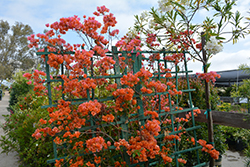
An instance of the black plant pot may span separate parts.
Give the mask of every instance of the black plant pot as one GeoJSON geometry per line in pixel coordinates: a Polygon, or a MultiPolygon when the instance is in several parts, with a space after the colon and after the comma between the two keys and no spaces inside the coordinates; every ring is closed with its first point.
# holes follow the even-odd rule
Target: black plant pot
{"type": "Polygon", "coordinates": [[[215,161],[214,165],[217,167],[221,167],[222,165],[222,155],[219,155],[219,158],[216,160],[215,161]]]}
{"type": "Polygon", "coordinates": [[[242,151],[246,148],[246,144],[242,139],[238,139],[236,142],[236,148],[235,146],[236,151],[242,151]]]}
{"type": "Polygon", "coordinates": [[[228,135],[230,136],[226,138],[226,145],[227,143],[229,147],[235,147],[236,143],[236,142],[233,136],[232,135],[228,135]]]}

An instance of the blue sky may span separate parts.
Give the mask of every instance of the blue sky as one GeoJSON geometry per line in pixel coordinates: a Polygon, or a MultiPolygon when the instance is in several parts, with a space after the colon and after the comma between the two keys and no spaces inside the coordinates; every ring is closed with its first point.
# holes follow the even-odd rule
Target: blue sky
{"type": "MultiPolygon", "coordinates": [[[[157,0],[0,0],[0,4],[1,8],[0,13],[0,19],[8,21],[12,25],[17,21],[26,24],[30,25],[35,33],[42,33],[45,28],[45,23],[52,23],[59,20],[59,18],[63,17],[67,17],[77,15],[82,18],[83,15],[92,16],[93,11],[95,11],[97,6],[105,5],[114,14],[116,18],[118,23],[116,28],[120,29],[120,36],[124,35],[127,31],[129,27],[133,26],[134,20],[134,15],[139,14],[145,10],[150,10],[151,7],[157,7],[157,0]]],[[[210,71],[221,71],[226,70],[237,69],[240,64],[245,63],[250,65],[250,35],[245,38],[246,39],[241,39],[237,44],[233,45],[231,43],[224,46],[223,52],[216,55],[211,59],[210,71]]],[[[239,0],[238,5],[235,9],[241,11],[244,15],[248,14],[246,12],[250,10],[250,0],[239,0]]],[[[189,64],[189,69],[195,72],[201,72],[202,67],[201,63],[196,62],[189,64]]],[[[76,44],[80,42],[76,34],[72,33],[69,39],[72,40],[77,41],[76,44]]],[[[203,18],[210,14],[205,11],[200,11],[198,17],[203,18]]]]}

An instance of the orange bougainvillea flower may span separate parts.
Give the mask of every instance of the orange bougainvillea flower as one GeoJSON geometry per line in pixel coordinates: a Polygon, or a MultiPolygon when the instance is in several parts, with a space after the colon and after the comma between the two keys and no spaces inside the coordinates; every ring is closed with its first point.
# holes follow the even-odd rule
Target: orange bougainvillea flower
{"type": "Polygon", "coordinates": [[[90,112],[94,117],[97,114],[101,111],[101,105],[96,99],[95,101],[91,101],[83,103],[84,104],[79,105],[78,110],[78,112],[82,113],[83,116],[88,115],[90,112]]]}
{"type": "Polygon", "coordinates": [[[99,152],[101,151],[103,147],[107,147],[107,144],[106,144],[104,139],[103,138],[99,136],[100,137],[95,137],[86,141],[86,147],[91,151],[94,153],[95,152],[99,152]]]}
{"type": "Polygon", "coordinates": [[[207,144],[207,142],[205,140],[199,139],[198,142],[202,147],[203,145],[202,151],[209,153],[212,158],[214,159],[218,159],[219,157],[219,153],[220,155],[219,151],[215,150],[213,146],[211,144],[207,144]]]}
{"type": "Polygon", "coordinates": [[[186,164],[187,162],[187,161],[181,158],[179,158],[178,161],[180,163],[186,164]]]}
{"type": "Polygon", "coordinates": [[[102,120],[106,122],[113,122],[115,118],[113,115],[114,114],[109,114],[105,116],[105,115],[102,116],[102,120]]]}

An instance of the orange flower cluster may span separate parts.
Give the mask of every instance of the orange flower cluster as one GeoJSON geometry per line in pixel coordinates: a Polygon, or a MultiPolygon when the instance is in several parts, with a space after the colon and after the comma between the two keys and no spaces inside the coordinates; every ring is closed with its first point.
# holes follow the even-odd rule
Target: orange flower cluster
{"type": "Polygon", "coordinates": [[[184,50],[188,50],[192,45],[196,43],[195,39],[193,38],[192,37],[193,31],[189,30],[191,31],[187,31],[187,30],[183,32],[180,32],[180,35],[172,34],[171,32],[169,40],[172,41],[174,45],[178,45],[178,48],[182,50],[182,51],[184,50]]]}
{"type": "Polygon", "coordinates": [[[128,73],[128,74],[123,76],[120,81],[122,85],[126,85],[130,87],[134,87],[134,85],[136,85],[140,80],[137,75],[139,74],[137,74],[133,75],[132,73],[128,73]]]}
{"type": "Polygon", "coordinates": [[[214,159],[218,159],[219,157],[219,153],[220,155],[219,151],[215,150],[213,146],[214,145],[208,144],[207,143],[205,140],[199,139],[198,142],[202,147],[203,145],[202,151],[209,153],[212,158],[214,159]]]}
{"type": "Polygon", "coordinates": [[[157,92],[165,92],[167,89],[167,85],[158,80],[159,81],[152,81],[148,83],[150,84],[147,84],[147,86],[149,89],[153,89],[153,87],[156,91],[157,92]]]}
{"type": "Polygon", "coordinates": [[[148,132],[152,135],[154,136],[158,136],[160,131],[161,131],[160,123],[161,122],[155,119],[154,118],[151,122],[149,119],[145,125],[145,127],[147,131],[148,132]]]}
{"type": "Polygon", "coordinates": [[[74,64],[73,69],[76,73],[78,71],[75,71],[80,69],[78,68],[81,68],[86,67],[91,65],[91,58],[93,57],[94,53],[94,51],[92,50],[88,51],[84,50],[79,51],[81,50],[76,50],[75,53],[74,57],[75,57],[74,61],[76,61],[76,64],[74,64]]]}
{"type": "Polygon", "coordinates": [[[195,45],[197,49],[202,50],[202,43],[199,43],[195,45]]]}
{"type": "Polygon", "coordinates": [[[96,157],[94,158],[95,160],[93,161],[97,164],[101,163],[101,157],[94,156],[96,157]]]}
{"type": "Polygon", "coordinates": [[[123,102],[128,102],[132,100],[134,94],[134,90],[130,88],[120,88],[122,89],[118,89],[111,94],[115,97],[117,97],[116,99],[115,106],[116,104],[115,109],[117,111],[123,111],[123,108],[127,106],[127,104],[123,102]]]}
{"type": "Polygon", "coordinates": [[[174,54],[170,56],[166,56],[165,59],[168,61],[174,61],[175,63],[176,64],[177,64],[182,61],[184,60],[184,54],[182,53],[174,53],[174,54]]]}
{"type": "Polygon", "coordinates": [[[156,41],[156,34],[148,34],[150,33],[147,34],[146,43],[152,47],[155,46],[159,46],[159,44],[155,44],[154,42],[156,41]]]}
{"type": "Polygon", "coordinates": [[[187,139],[187,141],[191,141],[193,146],[194,144],[195,146],[195,141],[194,137],[191,137],[191,139],[187,139]]]}
{"type": "Polygon", "coordinates": [[[148,158],[155,158],[155,156],[160,154],[160,148],[157,144],[157,140],[153,137],[158,135],[160,131],[160,125],[159,127],[160,122],[157,120],[150,121],[148,120],[145,126],[145,128],[142,127],[142,131],[140,132],[138,132],[138,136],[134,137],[132,136],[129,141],[129,144],[126,140],[122,139],[119,139],[119,142],[115,142],[114,145],[118,151],[120,148],[120,146],[124,146],[127,150],[128,155],[130,155],[135,154],[135,163],[139,161],[140,162],[148,161],[148,158]],[[141,153],[136,153],[139,151],[141,153]]]}
{"type": "Polygon", "coordinates": [[[148,134],[150,133],[144,133],[147,131],[143,131],[142,134],[143,137],[140,137],[138,136],[134,138],[135,137],[131,137],[131,138],[129,141],[130,144],[128,148],[127,147],[128,152],[127,150],[128,155],[136,154],[137,155],[135,157],[139,162],[143,162],[148,161],[148,158],[154,159],[156,155],[159,155],[160,148],[157,144],[157,141],[153,138],[154,137],[148,134]],[[136,153],[138,150],[140,153],[141,154],[137,154],[136,153]],[[141,139],[144,137],[145,137],[145,139],[141,139]],[[148,135],[150,136],[145,136],[148,135]]]}
{"type": "Polygon", "coordinates": [[[142,93],[146,93],[151,94],[153,91],[150,89],[145,88],[147,87],[142,87],[141,90],[142,93]]]}
{"type": "MultiPolygon", "coordinates": [[[[94,65],[96,67],[98,67],[98,69],[101,75],[110,75],[107,73],[107,69],[108,70],[112,69],[114,64],[115,64],[115,62],[112,57],[107,56],[104,56],[101,60],[97,61],[94,65]]],[[[105,55],[105,53],[103,54],[105,55]]]]}
{"type": "Polygon", "coordinates": [[[102,116],[102,120],[106,122],[113,122],[115,118],[113,114],[107,114],[106,116],[104,115],[102,116]]]}
{"type": "Polygon", "coordinates": [[[36,92],[35,94],[39,96],[45,95],[45,93],[41,93],[39,92],[43,92],[46,88],[43,84],[45,81],[46,80],[41,78],[47,75],[42,71],[34,70],[34,73],[32,74],[27,73],[23,74],[23,77],[25,77],[29,80],[33,79],[34,81],[34,89],[32,89],[36,92]]]}
{"type": "Polygon", "coordinates": [[[95,165],[88,161],[86,164],[88,167],[95,167],[95,165]]]}
{"type": "MultiPolygon", "coordinates": [[[[70,166],[73,167],[83,166],[84,165],[84,161],[82,157],[78,156],[76,161],[74,164],[72,158],[69,162],[70,166]]],[[[93,164],[94,166],[91,167],[95,167],[95,165],[93,164]]],[[[86,166],[88,164],[87,162],[86,166]]]]}
{"type": "Polygon", "coordinates": [[[56,69],[58,69],[60,64],[62,64],[64,62],[63,57],[64,56],[60,55],[51,53],[48,55],[48,59],[47,63],[52,67],[56,69]]]}
{"type": "Polygon", "coordinates": [[[89,114],[90,113],[94,116],[100,112],[101,110],[102,105],[96,100],[92,101],[91,101],[80,104],[77,111],[83,115],[81,116],[85,116],[89,114]]]}
{"type": "Polygon", "coordinates": [[[120,162],[116,161],[115,163],[115,167],[125,167],[126,166],[126,162],[120,162]]]}
{"type": "Polygon", "coordinates": [[[174,90],[169,89],[168,91],[170,95],[174,96],[177,95],[181,95],[183,93],[181,91],[177,91],[177,89],[172,89],[174,90]]]}
{"type": "MultiPolygon", "coordinates": [[[[61,77],[64,81],[64,88],[63,93],[69,93],[77,97],[87,97],[87,90],[94,89],[96,88],[96,84],[97,84],[95,79],[86,78],[79,81],[78,80],[76,77],[75,79],[72,77],[69,78],[65,75],[61,75],[61,77]]],[[[84,75],[84,78],[87,76],[85,75],[84,75]]]]}
{"type": "Polygon", "coordinates": [[[60,163],[61,164],[63,161],[64,163],[64,159],[59,159],[61,160],[56,160],[55,166],[57,167],[61,167],[60,163]]]}
{"type": "Polygon", "coordinates": [[[89,149],[87,150],[94,152],[92,153],[99,152],[104,148],[107,149],[108,145],[106,144],[104,139],[103,138],[99,136],[100,137],[95,137],[91,139],[88,139],[86,142],[86,147],[89,149]]]}
{"type": "Polygon", "coordinates": [[[144,69],[146,68],[141,68],[140,71],[139,70],[136,74],[136,76],[140,78],[140,80],[144,82],[144,83],[150,79],[150,77],[154,76],[153,75],[150,71],[146,70],[144,69]]]}
{"type": "Polygon", "coordinates": [[[145,111],[144,114],[145,116],[150,115],[151,115],[153,119],[160,117],[159,116],[157,112],[153,111],[145,111]]]}
{"type": "Polygon", "coordinates": [[[28,73],[24,73],[26,74],[23,74],[23,77],[27,78],[29,81],[32,77],[32,74],[28,73]]]}
{"type": "Polygon", "coordinates": [[[136,50],[140,50],[140,49],[142,45],[141,46],[141,41],[139,36],[135,36],[134,38],[130,38],[129,36],[125,36],[122,38],[116,43],[116,47],[120,47],[120,50],[133,51],[134,49],[136,50]]]}
{"type": "Polygon", "coordinates": [[[156,53],[151,55],[150,54],[149,59],[151,63],[155,62],[155,60],[159,60],[160,58],[160,54],[158,53],[156,53]]]}
{"type": "Polygon", "coordinates": [[[217,80],[214,78],[220,78],[221,76],[215,72],[213,71],[212,71],[208,73],[197,73],[195,74],[199,76],[197,77],[205,80],[206,80],[206,82],[212,81],[213,83],[217,80]]]}
{"type": "Polygon", "coordinates": [[[76,142],[73,148],[73,150],[77,149],[77,147],[82,148],[83,148],[83,143],[84,145],[83,141],[78,141],[80,142],[76,142]]]}
{"type": "MultiPolygon", "coordinates": [[[[103,25],[99,22],[93,17],[89,17],[87,20],[84,15],[84,21],[82,24],[80,17],[76,16],[65,18],[61,18],[59,22],[55,22],[50,25],[46,24],[47,28],[48,27],[52,29],[44,34],[37,34],[36,37],[33,33],[28,39],[30,42],[29,47],[37,47],[41,44],[44,43],[48,45],[48,51],[61,53],[57,50],[60,50],[63,48],[64,51],[76,51],[74,56],[59,54],[57,55],[52,53],[48,55],[49,59],[48,64],[52,67],[58,69],[60,64],[66,61],[66,67],[71,70],[71,74],[78,74],[83,75],[84,72],[82,71],[83,67],[89,67],[91,63],[90,58],[92,58],[94,53],[95,52],[101,56],[105,56],[105,54],[108,50],[104,47],[110,42],[101,35],[98,35],[98,30],[101,29],[101,34],[108,34],[114,36],[120,32],[116,30],[111,31],[110,27],[114,27],[117,23],[115,18],[111,12],[110,14],[108,9],[104,6],[102,6],[98,8],[96,13],[95,11],[95,15],[102,15],[103,19],[103,25]],[[62,39],[60,34],[66,34],[68,30],[78,31],[82,33],[88,37],[93,39],[97,45],[93,47],[93,51],[88,51],[84,49],[78,50],[77,49],[85,46],[85,44],[72,46],[63,39],[62,39]],[[74,66],[71,65],[72,62],[74,62],[74,66]]],[[[40,53],[44,51],[44,49],[39,49],[40,53]]],[[[86,41],[92,41],[91,39],[86,41]]],[[[45,58],[44,54],[42,57],[45,58]]]]}
{"type": "Polygon", "coordinates": [[[175,140],[173,139],[180,140],[180,137],[177,135],[168,135],[164,137],[164,140],[171,141],[175,140]]]}
{"type": "Polygon", "coordinates": [[[171,159],[168,155],[167,157],[167,153],[161,152],[161,154],[160,154],[163,160],[164,164],[168,163],[166,162],[171,163],[172,161],[172,157],[171,159]]]}
{"type": "Polygon", "coordinates": [[[189,117],[188,119],[187,116],[185,120],[185,118],[178,118],[178,116],[175,120],[175,121],[180,123],[181,122],[188,122],[189,117]]]}
{"type": "Polygon", "coordinates": [[[196,115],[201,113],[200,109],[197,109],[193,110],[195,116],[198,116],[196,115]]]}
{"type": "Polygon", "coordinates": [[[181,158],[179,158],[178,161],[180,163],[186,164],[187,162],[187,161],[181,158]]]}
{"type": "Polygon", "coordinates": [[[110,91],[112,90],[110,89],[115,89],[113,90],[117,89],[117,84],[115,82],[114,84],[110,84],[107,86],[106,87],[107,90],[110,91]]]}
{"type": "Polygon", "coordinates": [[[116,148],[116,150],[120,150],[120,146],[123,146],[127,148],[130,146],[128,142],[124,139],[119,139],[119,141],[114,143],[114,145],[116,148]]]}

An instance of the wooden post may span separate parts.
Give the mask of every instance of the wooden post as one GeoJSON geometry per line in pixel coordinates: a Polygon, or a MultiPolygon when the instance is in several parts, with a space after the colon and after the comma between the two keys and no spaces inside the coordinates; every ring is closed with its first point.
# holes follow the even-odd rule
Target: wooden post
{"type": "MultiPolygon", "coordinates": [[[[207,116],[208,130],[208,135],[209,143],[213,145],[214,145],[213,128],[213,121],[212,116],[211,107],[210,103],[209,98],[210,93],[209,86],[208,82],[205,81],[205,92],[206,102],[207,114],[208,118],[207,116]]],[[[205,42],[204,32],[202,32],[201,35],[202,48],[203,62],[203,67],[204,73],[205,73],[209,72],[207,70],[207,62],[206,51],[204,49],[205,44],[206,40],[205,42]]],[[[214,160],[211,156],[210,159],[210,165],[208,166],[213,167],[214,165],[214,160]]]]}

